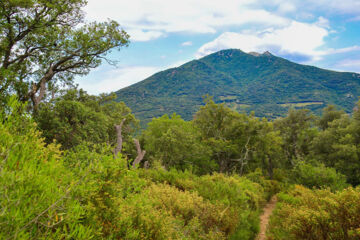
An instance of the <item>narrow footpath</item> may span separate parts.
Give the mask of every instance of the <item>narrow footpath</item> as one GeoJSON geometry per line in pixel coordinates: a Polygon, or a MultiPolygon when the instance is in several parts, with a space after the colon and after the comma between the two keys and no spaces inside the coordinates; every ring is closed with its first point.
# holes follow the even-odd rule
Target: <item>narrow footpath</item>
{"type": "Polygon", "coordinates": [[[266,234],[267,228],[269,221],[269,219],[275,207],[277,200],[276,196],[273,196],[271,199],[264,208],[263,214],[261,215],[260,220],[260,231],[256,239],[259,240],[265,240],[266,238],[266,234]]]}

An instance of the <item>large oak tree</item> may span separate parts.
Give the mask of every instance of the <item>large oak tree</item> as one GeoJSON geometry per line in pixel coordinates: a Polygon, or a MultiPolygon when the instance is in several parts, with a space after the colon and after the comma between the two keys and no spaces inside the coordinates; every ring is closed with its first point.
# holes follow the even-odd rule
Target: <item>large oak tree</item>
{"type": "Polygon", "coordinates": [[[15,92],[23,102],[31,100],[35,110],[48,93],[53,91],[61,84],[72,84],[74,76],[87,74],[91,69],[99,66],[103,60],[110,61],[106,56],[113,49],[119,49],[129,43],[129,35],[121,29],[118,23],[114,21],[88,23],[84,21],[84,15],[81,9],[87,2],[83,0],[2,0],[0,4],[0,96],[3,98],[15,92]]]}

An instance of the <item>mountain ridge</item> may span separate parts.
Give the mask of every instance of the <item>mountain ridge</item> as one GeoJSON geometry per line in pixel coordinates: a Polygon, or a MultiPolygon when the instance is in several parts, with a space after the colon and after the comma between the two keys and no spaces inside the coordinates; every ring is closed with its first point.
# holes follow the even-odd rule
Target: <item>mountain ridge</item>
{"type": "Polygon", "coordinates": [[[256,116],[261,117],[274,118],[285,115],[289,107],[306,107],[316,112],[329,104],[333,104],[350,113],[360,93],[360,73],[338,72],[300,64],[275,56],[269,52],[259,53],[246,53],[237,49],[227,49],[206,56],[200,59],[190,61],[178,67],[161,71],[142,81],[122,89],[116,92],[118,101],[124,101],[133,111],[139,119],[148,121],[155,117],[176,112],[187,120],[191,119],[193,115],[202,103],[202,97],[207,94],[214,97],[214,101],[218,103],[224,103],[235,110],[242,112],[254,111],[256,116]]]}

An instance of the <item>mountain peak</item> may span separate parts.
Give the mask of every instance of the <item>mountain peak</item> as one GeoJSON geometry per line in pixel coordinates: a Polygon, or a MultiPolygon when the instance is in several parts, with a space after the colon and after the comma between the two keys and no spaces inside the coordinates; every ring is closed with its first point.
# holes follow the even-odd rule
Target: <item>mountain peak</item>
{"type": "Polygon", "coordinates": [[[273,56],[269,51],[265,51],[262,55],[267,56],[273,56]]]}
{"type": "Polygon", "coordinates": [[[360,75],[353,73],[337,72],[299,64],[274,56],[268,50],[261,54],[254,52],[246,53],[238,49],[227,49],[206,56],[200,59],[189,62],[176,69],[170,69],[157,73],[143,81],[123,89],[117,92],[118,100],[124,101],[133,111],[138,118],[146,122],[155,117],[176,112],[189,121],[202,104],[202,96],[208,94],[214,97],[214,102],[223,103],[235,110],[242,112],[248,112],[255,111],[256,116],[274,118],[286,115],[289,107],[294,107],[298,108],[305,107],[317,113],[327,104],[336,105],[350,113],[357,100],[356,96],[360,96],[360,75]]]}

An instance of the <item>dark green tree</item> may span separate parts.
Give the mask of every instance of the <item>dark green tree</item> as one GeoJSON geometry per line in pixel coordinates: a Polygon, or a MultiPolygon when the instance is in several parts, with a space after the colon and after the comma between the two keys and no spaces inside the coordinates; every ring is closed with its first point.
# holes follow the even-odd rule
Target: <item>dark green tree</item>
{"type": "Polygon", "coordinates": [[[152,163],[157,160],[160,161],[163,166],[167,168],[175,168],[180,170],[191,169],[195,172],[201,174],[209,173],[215,170],[216,165],[211,159],[211,149],[201,141],[201,136],[198,130],[193,126],[191,122],[184,121],[179,115],[174,114],[170,117],[167,115],[154,119],[148,124],[148,128],[143,133],[144,147],[147,153],[147,159],[152,163]]]}
{"type": "Polygon", "coordinates": [[[290,109],[287,117],[278,119],[274,123],[276,130],[280,131],[280,134],[283,139],[283,147],[284,153],[287,159],[287,162],[290,167],[295,166],[297,160],[302,159],[309,154],[313,138],[317,135],[317,130],[314,126],[314,117],[309,110],[305,109],[301,109],[297,110],[293,109],[290,109]]]}
{"type": "Polygon", "coordinates": [[[67,91],[62,95],[48,102],[40,104],[38,112],[34,117],[45,138],[47,143],[51,143],[54,140],[61,144],[63,149],[69,149],[74,147],[83,142],[94,143],[92,144],[106,143],[114,145],[116,141],[116,136],[115,125],[125,119],[123,127],[123,137],[125,141],[132,145],[131,134],[136,130],[138,123],[131,111],[123,102],[116,102],[112,101],[116,96],[96,96],[88,95],[85,91],[81,90],[72,89],[67,91]]]}
{"type": "Polygon", "coordinates": [[[346,113],[342,110],[337,110],[335,106],[333,105],[329,105],[329,106],[323,109],[323,112],[321,117],[318,121],[317,124],[321,130],[324,130],[328,128],[330,123],[335,120],[338,119],[340,119],[343,114],[345,114],[346,113]]]}
{"type": "Polygon", "coordinates": [[[279,133],[274,131],[273,124],[269,122],[265,119],[261,120],[252,115],[241,114],[230,109],[223,104],[217,104],[210,98],[205,98],[206,105],[200,108],[194,117],[193,123],[200,131],[203,141],[213,150],[213,154],[212,158],[217,162],[220,172],[237,172],[241,175],[247,172],[255,170],[257,168],[262,168],[271,178],[275,167],[281,167],[282,155],[282,150],[281,148],[282,140],[279,135],[279,133]]]}
{"type": "MultiPolygon", "coordinates": [[[[360,114],[356,107],[352,117],[346,114],[342,114],[340,118],[336,119],[329,123],[328,127],[317,136],[314,140],[312,148],[312,152],[313,158],[323,163],[328,167],[332,167],[339,171],[347,177],[349,183],[356,185],[360,184],[360,114]]],[[[358,107],[360,104],[358,101],[358,107]]]]}

